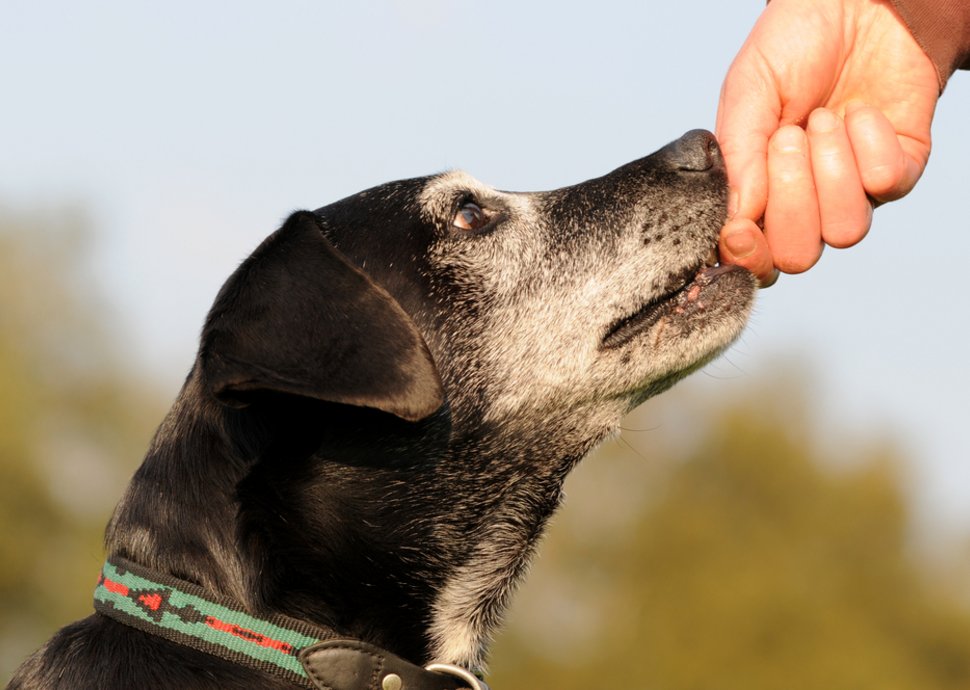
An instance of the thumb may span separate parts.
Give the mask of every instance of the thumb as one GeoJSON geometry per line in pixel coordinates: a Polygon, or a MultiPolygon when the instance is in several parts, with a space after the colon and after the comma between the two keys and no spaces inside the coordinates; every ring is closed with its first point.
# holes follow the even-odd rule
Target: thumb
{"type": "Polygon", "coordinates": [[[766,67],[754,51],[744,46],[730,68],[721,89],[716,125],[716,133],[725,163],[730,189],[728,207],[729,217],[741,217],[758,221],[764,214],[768,196],[767,175],[767,158],[769,138],[779,126],[781,114],[781,101],[766,67]]]}

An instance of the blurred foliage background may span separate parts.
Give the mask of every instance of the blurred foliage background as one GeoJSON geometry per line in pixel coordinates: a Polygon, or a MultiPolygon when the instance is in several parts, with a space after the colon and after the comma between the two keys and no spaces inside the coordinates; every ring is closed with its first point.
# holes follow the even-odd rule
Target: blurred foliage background
{"type": "MultiPolygon", "coordinates": [[[[846,429],[823,429],[814,421],[811,388],[800,362],[790,361],[745,377],[744,396],[719,394],[716,380],[687,383],[640,408],[624,422],[625,433],[589,457],[568,481],[568,503],[554,521],[530,579],[524,584],[494,649],[490,681],[495,690],[621,688],[676,690],[791,689],[967,690],[970,681],[970,542],[940,542],[916,526],[906,491],[906,467],[919,459],[905,457],[891,438],[876,438],[846,429]]],[[[160,393],[112,336],[113,318],[86,255],[92,235],[79,208],[17,213],[0,208],[0,377],[0,682],[5,682],[21,659],[65,623],[90,613],[90,594],[102,559],[101,536],[104,524],[180,381],[160,393]]]]}
{"type": "MultiPolygon", "coordinates": [[[[680,443],[664,443],[665,427],[645,433],[633,432],[587,459],[568,481],[569,502],[552,527],[535,571],[520,592],[508,627],[493,652],[494,688],[721,690],[796,690],[845,689],[917,690],[970,688],[970,622],[965,545],[940,558],[914,529],[904,487],[905,461],[886,440],[863,441],[843,432],[821,439],[812,422],[806,382],[783,378],[751,382],[744,399],[702,401],[679,398],[680,443]],[[764,404],[784,393],[785,405],[764,404]]],[[[669,404],[662,396],[627,418],[628,428],[659,415],[648,408],[669,404]]]]}
{"type": "Polygon", "coordinates": [[[63,624],[89,614],[91,594],[103,556],[102,533],[108,517],[166,407],[165,397],[151,388],[148,377],[132,368],[131,360],[111,336],[112,316],[98,289],[88,253],[93,233],[81,209],[66,207],[44,212],[15,212],[0,205],[0,274],[4,283],[0,296],[0,562],[0,681],[4,684],[20,661],[63,624]]]}

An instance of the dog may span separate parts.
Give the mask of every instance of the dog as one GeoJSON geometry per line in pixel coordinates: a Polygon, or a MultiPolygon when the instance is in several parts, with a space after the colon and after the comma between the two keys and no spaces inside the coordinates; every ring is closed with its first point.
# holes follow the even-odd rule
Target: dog
{"type": "Polygon", "coordinates": [[[751,308],[756,282],[743,268],[717,264],[717,235],[725,218],[726,176],[714,135],[697,130],[646,157],[578,185],[541,193],[502,193],[458,171],[380,185],[312,212],[295,212],[246,259],[222,287],[204,324],[197,358],[172,409],[162,423],[106,530],[107,562],[99,580],[93,615],[66,627],[24,663],[7,688],[15,690],[282,688],[481,688],[486,649],[549,518],[561,501],[564,477],[581,458],[616,430],[625,413],[711,360],[740,334],[751,308]]]}

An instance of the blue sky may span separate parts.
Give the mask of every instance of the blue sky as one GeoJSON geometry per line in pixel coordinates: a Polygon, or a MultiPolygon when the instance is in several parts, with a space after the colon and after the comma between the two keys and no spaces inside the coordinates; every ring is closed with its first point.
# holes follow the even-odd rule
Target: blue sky
{"type": "MultiPolygon", "coordinates": [[[[432,0],[384,2],[91,2],[5,0],[0,6],[0,204],[21,208],[58,208],[71,201],[88,209],[97,232],[94,258],[98,274],[120,317],[118,335],[154,377],[175,389],[191,361],[200,324],[220,284],[238,262],[293,209],[316,207],[382,181],[459,167],[502,189],[548,189],[598,175],[657,148],[690,128],[713,127],[720,81],[763,3],[536,2],[432,0]]],[[[751,327],[726,359],[687,385],[730,391],[787,351],[801,356],[822,404],[821,434],[828,425],[895,434],[914,458],[913,488],[924,515],[934,526],[970,526],[969,367],[966,354],[970,326],[964,263],[970,255],[970,218],[965,208],[970,150],[970,73],[957,73],[941,103],[934,129],[935,149],[923,181],[909,198],[878,210],[870,236],[856,249],[826,252],[818,268],[762,292],[751,327]]],[[[784,391],[765,405],[785,405],[784,391]]]]}

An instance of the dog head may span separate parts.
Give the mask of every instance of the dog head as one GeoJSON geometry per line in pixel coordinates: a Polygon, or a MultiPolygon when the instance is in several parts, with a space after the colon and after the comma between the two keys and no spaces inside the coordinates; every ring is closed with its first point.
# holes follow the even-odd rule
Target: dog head
{"type": "Polygon", "coordinates": [[[726,178],[717,145],[707,132],[692,132],[658,152],[591,181],[544,193],[502,193],[459,171],[381,185],[317,210],[294,214],[246,260],[224,286],[206,322],[197,364],[109,528],[109,548],[140,563],[163,567],[261,608],[309,617],[418,661],[435,660],[475,667],[548,518],[559,502],[563,478],[576,461],[617,427],[623,413],[713,358],[740,333],[752,302],[755,280],[743,269],[715,265],[717,236],[725,215],[726,178]]]}
{"type": "Polygon", "coordinates": [[[219,361],[213,390],[224,398],[265,387],[382,409],[412,420],[428,415],[447,398],[453,418],[462,425],[559,418],[568,410],[597,408],[614,419],[711,359],[736,337],[745,323],[753,292],[751,275],[735,267],[715,266],[717,234],[725,216],[725,174],[713,136],[699,131],[603,177],[551,192],[513,193],[494,190],[461,171],[395,182],[371,189],[310,213],[297,214],[259,249],[228,286],[210,321],[203,353],[219,361]]]}

